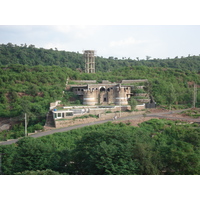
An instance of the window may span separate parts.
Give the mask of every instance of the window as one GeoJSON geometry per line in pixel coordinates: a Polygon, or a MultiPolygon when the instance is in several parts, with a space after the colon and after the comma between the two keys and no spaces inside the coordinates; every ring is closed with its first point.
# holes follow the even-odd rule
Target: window
{"type": "Polygon", "coordinates": [[[54,113],[54,118],[57,118],[57,113],[54,113]]]}
{"type": "Polygon", "coordinates": [[[57,116],[61,118],[61,113],[57,113],[59,115],[57,116]]]}
{"type": "Polygon", "coordinates": [[[104,98],[104,102],[108,101],[107,100],[105,96],[104,98]]]}
{"type": "Polygon", "coordinates": [[[66,113],[66,116],[73,116],[73,113],[69,112],[71,113],[66,113]]]}

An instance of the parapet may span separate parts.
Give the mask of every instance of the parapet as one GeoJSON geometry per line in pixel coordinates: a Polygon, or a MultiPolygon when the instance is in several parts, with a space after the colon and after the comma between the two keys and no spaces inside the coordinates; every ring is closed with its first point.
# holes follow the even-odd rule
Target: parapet
{"type": "Polygon", "coordinates": [[[83,84],[83,83],[87,84],[91,84],[91,83],[95,84],[96,82],[96,80],[70,80],[70,82],[78,83],[83,84]]]}
{"type": "Polygon", "coordinates": [[[121,83],[124,84],[128,84],[142,82],[148,82],[148,79],[139,79],[135,80],[122,80],[121,83]]]}

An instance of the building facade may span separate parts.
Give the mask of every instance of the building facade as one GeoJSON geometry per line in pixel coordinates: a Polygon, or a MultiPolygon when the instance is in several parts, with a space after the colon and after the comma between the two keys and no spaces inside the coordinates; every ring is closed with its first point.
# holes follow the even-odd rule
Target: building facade
{"type": "Polygon", "coordinates": [[[120,84],[115,84],[109,83],[111,84],[93,84],[81,85],[77,85],[71,86],[73,92],[77,95],[81,96],[84,105],[107,105],[111,104],[120,105],[128,105],[128,101],[131,95],[131,87],[129,86],[123,86],[120,84]]]}

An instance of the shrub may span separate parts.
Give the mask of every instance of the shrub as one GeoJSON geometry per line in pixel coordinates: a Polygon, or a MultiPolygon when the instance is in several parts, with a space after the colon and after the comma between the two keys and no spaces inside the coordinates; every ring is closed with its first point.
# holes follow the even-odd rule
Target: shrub
{"type": "Polygon", "coordinates": [[[43,126],[40,124],[35,124],[34,127],[35,130],[43,130],[43,126]]]}

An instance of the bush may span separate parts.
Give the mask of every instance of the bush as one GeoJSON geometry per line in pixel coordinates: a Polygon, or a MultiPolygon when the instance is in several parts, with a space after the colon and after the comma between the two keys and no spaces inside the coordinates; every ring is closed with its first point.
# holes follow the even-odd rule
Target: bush
{"type": "Polygon", "coordinates": [[[136,108],[137,102],[137,101],[132,97],[129,102],[129,104],[131,107],[131,111],[132,111],[136,108]]]}
{"type": "Polygon", "coordinates": [[[43,130],[43,126],[40,124],[35,124],[34,127],[35,130],[43,130]]]}

